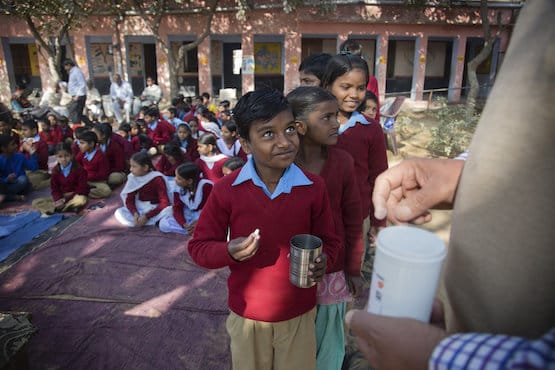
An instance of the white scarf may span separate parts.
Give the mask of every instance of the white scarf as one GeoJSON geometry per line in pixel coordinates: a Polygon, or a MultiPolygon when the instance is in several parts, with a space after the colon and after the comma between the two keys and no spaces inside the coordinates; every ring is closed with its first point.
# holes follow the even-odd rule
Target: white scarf
{"type": "Polygon", "coordinates": [[[205,184],[209,184],[213,185],[212,181],[205,179],[201,179],[198,184],[195,192],[191,198],[191,193],[187,191],[185,194],[180,193],[182,189],[176,186],[178,192],[181,200],[188,209],[193,210],[197,210],[200,206],[203,200],[203,188],[205,184]]]}
{"type": "Polygon", "coordinates": [[[227,156],[221,153],[216,155],[208,157],[209,156],[202,155],[201,154],[200,159],[204,161],[208,167],[208,168],[212,169],[214,165],[214,163],[219,161],[220,160],[227,158],[227,156]]]}
{"type": "Polygon", "coordinates": [[[125,205],[126,199],[128,194],[136,191],[140,189],[151,181],[155,178],[159,176],[163,178],[166,183],[166,189],[168,189],[168,185],[164,175],[157,171],[152,171],[142,176],[136,176],[132,174],[128,175],[127,181],[122,191],[121,192],[120,197],[125,205]]]}

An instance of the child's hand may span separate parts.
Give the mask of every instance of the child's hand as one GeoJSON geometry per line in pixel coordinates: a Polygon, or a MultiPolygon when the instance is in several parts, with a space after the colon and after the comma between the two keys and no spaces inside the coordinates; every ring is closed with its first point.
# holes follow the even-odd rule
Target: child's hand
{"type": "Polygon", "coordinates": [[[16,177],[15,173],[12,173],[8,175],[7,178],[8,182],[13,182],[16,178],[16,177]]]}
{"type": "Polygon", "coordinates": [[[61,209],[65,203],[65,199],[63,198],[61,198],[54,202],[54,207],[57,209],[61,209]]]}
{"type": "Polygon", "coordinates": [[[136,226],[139,227],[143,227],[146,223],[148,220],[148,219],[145,215],[141,215],[136,221],[136,226]]]}
{"type": "Polygon", "coordinates": [[[232,258],[237,261],[242,261],[250,259],[251,257],[255,255],[259,247],[259,240],[260,238],[258,229],[257,229],[247,237],[241,237],[231,240],[228,244],[228,251],[232,258]]]}
{"type": "Polygon", "coordinates": [[[308,274],[311,278],[311,282],[317,283],[321,281],[324,277],[327,265],[327,257],[325,253],[321,253],[314,261],[314,263],[309,264],[309,269],[308,274]]]}
{"type": "Polygon", "coordinates": [[[193,221],[193,222],[185,226],[185,228],[190,236],[191,235],[192,235],[194,231],[194,229],[196,225],[197,221],[193,221]]]}
{"type": "Polygon", "coordinates": [[[345,275],[348,288],[353,298],[359,297],[364,288],[364,283],[363,279],[359,276],[345,275]]]}

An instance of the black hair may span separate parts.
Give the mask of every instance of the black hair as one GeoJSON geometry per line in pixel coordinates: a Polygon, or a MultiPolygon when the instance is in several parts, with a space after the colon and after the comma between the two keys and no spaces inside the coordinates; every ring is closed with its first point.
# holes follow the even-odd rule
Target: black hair
{"type": "Polygon", "coordinates": [[[177,109],[174,105],[172,108],[171,106],[168,110],[168,112],[174,115],[177,115],[177,109]]]}
{"type": "Polygon", "coordinates": [[[122,131],[126,133],[129,133],[131,130],[131,125],[128,123],[123,123],[118,127],[118,131],[122,131]]]}
{"type": "Polygon", "coordinates": [[[138,119],[137,118],[136,123],[139,127],[145,127],[146,125],[146,121],[143,119],[138,119]]]}
{"type": "Polygon", "coordinates": [[[80,139],[80,137],[84,132],[88,132],[89,130],[89,128],[84,126],[79,126],[74,129],[74,134],[77,139],[80,139]]]}
{"type": "Polygon", "coordinates": [[[299,67],[299,72],[303,71],[303,72],[307,73],[312,74],[317,77],[321,82],[328,62],[332,57],[332,55],[327,53],[319,53],[317,54],[312,54],[305,58],[301,63],[299,67]]]}
{"type": "Polygon", "coordinates": [[[208,109],[207,107],[203,105],[199,105],[198,107],[197,105],[196,111],[198,115],[202,115],[204,117],[210,122],[217,122],[217,120],[213,112],[208,109]]]}
{"type": "Polygon", "coordinates": [[[202,98],[205,98],[210,99],[210,94],[207,92],[203,92],[201,95],[202,98]]]}
{"type": "Polygon", "coordinates": [[[361,69],[366,75],[365,87],[368,83],[369,77],[369,71],[367,63],[359,56],[352,54],[339,54],[332,57],[328,63],[321,84],[323,88],[329,89],[335,80],[341,76],[355,69],[361,69]]]}
{"type": "Polygon", "coordinates": [[[137,136],[139,140],[141,148],[147,148],[147,149],[153,146],[152,140],[145,134],[138,134],[137,136]]]}
{"type": "Polygon", "coordinates": [[[378,97],[372,92],[368,90],[367,89],[365,96],[364,102],[361,105],[358,110],[361,112],[363,112],[366,108],[366,102],[367,100],[371,100],[375,102],[377,106],[379,104],[378,99],[378,97]]]}
{"type": "Polygon", "coordinates": [[[229,131],[233,133],[233,132],[237,133],[238,128],[236,123],[232,120],[228,121],[226,121],[222,123],[222,127],[226,127],[229,131]]]}
{"type": "Polygon", "coordinates": [[[280,113],[290,109],[289,103],[281,92],[277,90],[269,88],[265,88],[249,92],[241,97],[235,106],[233,112],[233,116],[238,128],[239,135],[248,141],[249,139],[249,130],[253,123],[258,122],[268,122],[280,113]]]}
{"type": "Polygon", "coordinates": [[[212,145],[213,147],[213,152],[219,152],[219,150],[217,146],[217,141],[216,136],[210,133],[205,133],[199,137],[198,142],[200,144],[208,145],[212,145]]]}
{"type": "Polygon", "coordinates": [[[153,171],[154,167],[151,159],[147,152],[138,152],[134,154],[133,154],[131,158],[131,160],[135,162],[141,166],[148,166],[153,171]]]}
{"type": "MultiPolygon", "coordinates": [[[[112,129],[111,125],[105,122],[101,122],[99,123],[98,123],[93,126],[93,130],[98,132],[103,135],[103,137],[107,140],[109,140],[112,134],[112,129]]],[[[100,137],[98,137],[98,138],[100,142],[100,137]]]]}
{"type": "Polygon", "coordinates": [[[341,52],[348,53],[359,56],[363,57],[362,50],[362,45],[357,41],[353,39],[348,39],[343,42],[340,46],[339,51],[341,52]]]}
{"type": "Polygon", "coordinates": [[[232,171],[242,167],[245,163],[245,162],[242,158],[237,156],[233,156],[228,159],[224,162],[223,167],[227,168],[232,171]]]}
{"type": "Polygon", "coordinates": [[[230,108],[230,104],[231,104],[229,100],[224,100],[220,101],[219,105],[222,106],[226,107],[228,109],[230,108]]]}
{"type": "Polygon", "coordinates": [[[73,60],[69,59],[65,59],[62,64],[64,66],[69,65],[73,67],[74,65],[75,67],[75,62],[74,64],[73,60]]]}
{"type": "Polygon", "coordinates": [[[192,162],[185,162],[177,167],[176,171],[179,176],[185,179],[192,179],[196,187],[197,182],[198,184],[200,174],[200,170],[198,166],[194,163],[192,162]]]}
{"type": "Polygon", "coordinates": [[[14,139],[11,135],[5,134],[1,134],[0,137],[0,151],[4,152],[4,148],[6,148],[14,139]]]}
{"type": "Polygon", "coordinates": [[[293,115],[295,119],[304,120],[308,119],[308,114],[313,111],[319,103],[330,101],[337,101],[334,95],[328,91],[320,87],[312,86],[302,86],[295,89],[288,94],[287,97],[292,109],[293,115]]]}
{"type": "Polygon", "coordinates": [[[198,126],[199,120],[197,117],[191,117],[188,122],[190,124],[191,121],[195,121],[197,124],[198,126]]]}
{"type": "Polygon", "coordinates": [[[178,98],[172,98],[171,101],[172,106],[177,106],[181,104],[182,104],[182,99],[178,98]]]}
{"type": "Polygon", "coordinates": [[[32,130],[34,129],[38,131],[38,125],[36,120],[32,119],[26,119],[22,122],[21,127],[23,128],[25,127],[30,129],[32,130]]]}
{"type": "Polygon", "coordinates": [[[171,156],[174,158],[179,162],[183,162],[184,161],[184,157],[183,152],[180,147],[176,143],[172,142],[170,142],[164,146],[164,154],[167,156],[171,156]]]}
{"type": "Polygon", "coordinates": [[[146,110],[144,114],[152,117],[159,118],[159,111],[157,107],[153,106],[151,106],[146,110]]]}
{"type": "Polygon", "coordinates": [[[56,154],[61,151],[65,151],[71,154],[73,154],[72,149],[70,144],[66,142],[61,142],[57,143],[54,150],[54,154],[56,154]]]}
{"type": "Polygon", "coordinates": [[[69,124],[69,119],[67,117],[63,116],[62,116],[58,118],[57,117],[57,121],[60,123],[64,123],[69,124]]]}
{"type": "Polygon", "coordinates": [[[91,144],[96,145],[98,142],[98,138],[96,134],[94,132],[90,131],[86,131],[84,132],[78,136],[79,141],[82,141],[91,144]]]}

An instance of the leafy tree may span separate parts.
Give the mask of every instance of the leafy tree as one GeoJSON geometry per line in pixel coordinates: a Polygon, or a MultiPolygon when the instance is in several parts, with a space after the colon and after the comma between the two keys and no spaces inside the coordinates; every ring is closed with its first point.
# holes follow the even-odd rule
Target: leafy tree
{"type": "Polygon", "coordinates": [[[39,46],[39,52],[47,58],[51,78],[55,81],[59,81],[62,68],[62,46],[64,39],[66,42],[66,55],[73,56],[73,50],[69,36],[70,31],[81,28],[91,13],[94,6],[94,1],[90,0],[16,0],[10,2],[5,12],[24,20],[29,28],[39,46]]]}

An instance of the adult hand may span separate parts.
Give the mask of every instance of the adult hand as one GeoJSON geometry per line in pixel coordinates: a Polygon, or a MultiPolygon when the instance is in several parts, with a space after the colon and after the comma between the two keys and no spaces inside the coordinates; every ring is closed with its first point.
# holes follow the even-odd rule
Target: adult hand
{"type": "Polygon", "coordinates": [[[387,170],[377,177],[374,188],[372,199],[375,211],[374,215],[378,219],[386,218],[391,222],[395,224],[410,222],[417,224],[422,224],[431,220],[429,209],[439,207],[452,206],[459,179],[465,162],[459,160],[437,159],[408,159],[403,161],[398,165],[387,170]]]}
{"type": "Polygon", "coordinates": [[[253,257],[256,253],[259,247],[259,240],[260,238],[258,229],[253,232],[247,237],[241,237],[231,240],[228,244],[228,251],[232,258],[237,261],[242,261],[247,260],[253,257]]]}
{"type": "Polygon", "coordinates": [[[314,263],[309,264],[308,276],[310,277],[312,282],[317,283],[321,281],[324,277],[327,265],[327,256],[325,253],[321,253],[320,255],[315,258],[314,263]]]}
{"type": "Polygon", "coordinates": [[[355,336],[355,340],[359,349],[368,360],[373,368],[380,370],[396,370],[401,369],[408,370],[427,369],[429,359],[434,349],[447,335],[445,331],[435,326],[412,319],[404,318],[395,318],[371,314],[360,310],[351,310],[346,315],[345,322],[355,336]]]}

